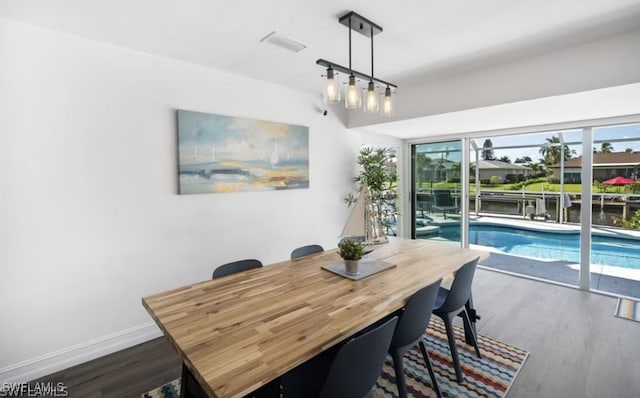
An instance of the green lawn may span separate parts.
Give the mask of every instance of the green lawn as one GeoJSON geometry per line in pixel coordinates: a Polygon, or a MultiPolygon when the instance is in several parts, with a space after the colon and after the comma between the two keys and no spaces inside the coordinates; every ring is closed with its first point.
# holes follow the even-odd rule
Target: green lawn
{"type": "MultiPolygon", "coordinates": [[[[544,188],[545,192],[560,192],[560,184],[555,184],[545,183],[534,183],[536,184],[527,185],[525,189],[527,191],[542,191],[542,186],[544,184],[544,188]]],[[[572,184],[564,183],[564,192],[573,193],[580,193],[582,189],[582,184],[572,184]]],[[[594,186],[594,193],[595,191],[596,188],[594,186]]]]}

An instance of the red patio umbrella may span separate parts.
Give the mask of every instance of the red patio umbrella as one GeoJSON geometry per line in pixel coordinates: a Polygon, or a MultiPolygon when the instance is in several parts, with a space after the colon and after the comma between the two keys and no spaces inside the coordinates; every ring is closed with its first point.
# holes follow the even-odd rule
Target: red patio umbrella
{"type": "Polygon", "coordinates": [[[604,180],[603,184],[610,185],[622,185],[633,184],[637,182],[633,179],[619,176],[605,181],[604,180]]]}

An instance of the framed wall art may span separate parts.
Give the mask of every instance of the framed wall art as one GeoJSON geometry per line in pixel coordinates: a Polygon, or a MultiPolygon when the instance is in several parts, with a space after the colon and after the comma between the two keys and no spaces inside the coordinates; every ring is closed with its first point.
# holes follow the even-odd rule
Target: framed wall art
{"type": "Polygon", "coordinates": [[[236,117],[181,110],[178,110],[178,139],[179,193],[184,194],[298,189],[309,188],[309,140],[308,127],[236,117]]]}

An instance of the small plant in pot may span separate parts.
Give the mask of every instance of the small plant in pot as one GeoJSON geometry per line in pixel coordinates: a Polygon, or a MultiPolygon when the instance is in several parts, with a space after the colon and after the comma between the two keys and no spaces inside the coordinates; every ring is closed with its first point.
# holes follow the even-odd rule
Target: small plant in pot
{"type": "Polygon", "coordinates": [[[358,263],[360,259],[361,259],[365,252],[364,245],[362,242],[351,239],[345,239],[338,244],[338,254],[344,259],[346,271],[347,274],[355,275],[358,274],[358,263]]]}

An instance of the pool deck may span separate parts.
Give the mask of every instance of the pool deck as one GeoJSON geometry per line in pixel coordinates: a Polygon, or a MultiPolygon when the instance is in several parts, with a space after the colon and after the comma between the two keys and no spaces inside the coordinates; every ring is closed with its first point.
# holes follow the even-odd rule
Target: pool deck
{"type": "MultiPolygon", "coordinates": [[[[579,282],[579,276],[578,265],[567,261],[544,261],[506,254],[496,252],[492,252],[488,258],[481,260],[480,265],[486,267],[512,273],[555,282],[572,286],[578,286],[579,282]]],[[[590,285],[591,289],[623,296],[638,298],[640,295],[640,280],[637,280],[595,272],[590,272],[590,285]]],[[[484,251],[486,247],[472,245],[484,251]]]]}
{"type": "MultiPolygon", "coordinates": [[[[567,261],[542,259],[533,257],[525,257],[504,253],[493,247],[470,245],[478,249],[491,252],[490,256],[479,265],[510,273],[518,274],[568,285],[575,286],[579,285],[579,264],[567,261]]],[[[636,298],[640,297],[640,270],[592,263],[590,277],[591,289],[614,294],[636,298]]],[[[470,217],[472,223],[508,226],[548,232],[563,233],[580,233],[580,225],[574,224],[559,224],[553,221],[530,220],[512,216],[499,216],[481,213],[477,217],[474,213],[470,217]]],[[[640,245],[640,231],[635,231],[599,226],[592,226],[592,234],[630,239],[637,239],[640,245]]],[[[425,221],[431,226],[441,226],[459,224],[461,217],[452,217],[448,214],[447,219],[432,213],[425,221]]],[[[433,232],[433,227],[427,235],[418,237],[429,238],[433,232]]]]}
{"type": "MultiPolygon", "coordinates": [[[[577,224],[560,224],[554,221],[534,221],[522,218],[506,217],[498,217],[494,215],[482,214],[482,212],[479,216],[471,215],[470,218],[472,222],[477,223],[487,222],[495,225],[516,226],[529,229],[550,232],[580,233],[581,226],[577,224]]],[[[628,230],[604,226],[592,225],[591,231],[596,235],[616,237],[631,239],[640,239],[640,231],[628,230]]]]}

